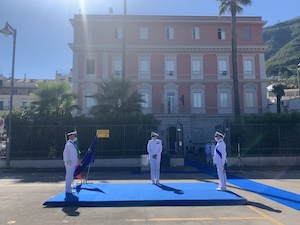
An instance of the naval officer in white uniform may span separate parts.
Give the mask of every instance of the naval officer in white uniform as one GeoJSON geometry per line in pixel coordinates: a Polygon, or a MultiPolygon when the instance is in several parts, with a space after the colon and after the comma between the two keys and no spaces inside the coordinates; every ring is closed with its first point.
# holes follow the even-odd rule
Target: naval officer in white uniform
{"type": "Polygon", "coordinates": [[[72,131],[74,132],[70,132],[67,134],[68,140],[65,146],[63,153],[63,158],[65,166],[66,171],[65,184],[65,188],[66,196],[72,194],[72,185],[74,178],[74,173],[79,161],[76,147],[75,143],[77,139],[77,131],[72,131]]]}
{"type": "Polygon", "coordinates": [[[219,180],[219,185],[217,189],[216,187],[216,190],[221,191],[226,191],[226,181],[227,177],[226,176],[226,172],[224,167],[227,162],[227,158],[226,160],[227,154],[226,149],[226,145],[223,139],[224,139],[224,135],[222,133],[218,132],[216,132],[215,135],[216,146],[214,150],[213,162],[216,166],[217,168],[217,172],[219,180]]]}
{"type": "Polygon", "coordinates": [[[148,155],[149,153],[150,164],[150,168],[151,180],[153,184],[155,184],[159,185],[160,175],[160,167],[162,148],[162,144],[161,140],[158,139],[159,135],[157,133],[153,132],[151,132],[151,140],[148,141],[147,149],[148,155]]]}

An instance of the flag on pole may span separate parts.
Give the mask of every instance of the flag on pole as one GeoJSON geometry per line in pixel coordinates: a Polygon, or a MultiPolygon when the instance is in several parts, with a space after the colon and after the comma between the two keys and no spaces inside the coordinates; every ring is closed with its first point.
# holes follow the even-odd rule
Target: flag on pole
{"type": "Polygon", "coordinates": [[[184,94],[183,93],[180,99],[180,101],[181,101],[183,106],[185,106],[184,98],[184,94]]]}
{"type": "Polygon", "coordinates": [[[94,163],[95,159],[95,153],[97,140],[97,136],[96,136],[93,141],[89,148],[85,154],[83,159],[81,163],[76,169],[74,173],[74,176],[76,176],[82,172],[84,168],[88,166],[93,163],[94,163]]]}
{"type": "Polygon", "coordinates": [[[77,137],[77,140],[74,142],[75,146],[75,147],[77,151],[78,158],[80,158],[81,152],[79,148],[79,142],[77,137]]]}

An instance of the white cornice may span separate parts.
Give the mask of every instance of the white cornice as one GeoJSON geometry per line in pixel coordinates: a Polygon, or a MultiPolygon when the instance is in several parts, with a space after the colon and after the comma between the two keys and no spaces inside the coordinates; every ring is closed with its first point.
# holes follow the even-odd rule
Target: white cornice
{"type": "MultiPolygon", "coordinates": [[[[161,22],[168,23],[199,23],[203,24],[208,23],[231,23],[232,21],[231,16],[186,16],[164,15],[126,15],[126,23],[137,23],[135,22],[144,23],[163,23],[161,22]]],[[[86,21],[95,22],[110,22],[114,21],[119,22],[123,22],[124,18],[124,15],[86,15],[75,15],[74,19],[70,19],[71,23],[81,22],[82,20],[86,21]]],[[[243,23],[260,24],[264,25],[266,22],[265,20],[264,22],[260,16],[236,16],[236,23],[243,23]]]]}
{"type": "MultiPolygon", "coordinates": [[[[146,51],[144,50],[151,51],[231,51],[231,45],[127,45],[125,50],[138,51],[146,51]]],[[[122,45],[89,45],[89,46],[81,44],[75,44],[71,43],[70,45],[69,43],[70,48],[74,51],[104,51],[102,50],[109,51],[122,51],[122,45]]],[[[266,45],[238,45],[237,48],[240,51],[266,51],[267,47],[266,45]]]]}

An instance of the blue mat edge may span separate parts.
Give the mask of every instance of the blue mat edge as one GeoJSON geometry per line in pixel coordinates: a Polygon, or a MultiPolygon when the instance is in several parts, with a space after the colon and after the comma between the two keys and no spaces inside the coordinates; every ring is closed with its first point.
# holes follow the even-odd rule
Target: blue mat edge
{"type": "Polygon", "coordinates": [[[50,202],[46,201],[43,205],[49,207],[73,206],[84,207],[126,207],[149,206],[213,206],[236,205],[242,205],[246,204],[247,200],[243,198],[242,199],[232,200],[176,200],[168,200],[156,201],[158,200],[152,201],[149,200],[145,201],[111,201],[103,202],[77,201],[73,201],[67,202],[69,201],[50,202]]]}
{"type": "MultiPolygon", "coordinates": [[[[228,174],[227,177],[227,182],[235,185],[248,191],[255,193],[279,203],[294,209],[300,211],[300,201],[296,201],[295,199],[300,199],[300,195],[295,193],[284,190],[274,187],[257,182],[247,179],[232,175],[228,174]],[[264,191],[257,191],[261,188],[259,187],[264,187],[264,191]]],[[[195,168],[204,173],[217,178],[217,174],[216,173],[215,168],[188,160],[185,161],[186,164],[195,168]]]]}

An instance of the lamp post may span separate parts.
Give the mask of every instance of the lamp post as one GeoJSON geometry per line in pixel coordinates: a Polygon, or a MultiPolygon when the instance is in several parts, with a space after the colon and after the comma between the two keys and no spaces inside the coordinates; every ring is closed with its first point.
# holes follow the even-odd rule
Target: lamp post
{"type": "Polygon", "coordinates": [[[123,31],[122,36],[123,40],[122,45],[122,79],[124,82],[125,78],[125,60],[126,44],[126,23],[127,7],[127,2],[128,1],[124,0],[124,13],[123,18],[124,16],[123,25],[123,31]]]}
{"type": "Polygon", "coordinates": [[[11,144],[12,124],[12,116],[13,100],[13,96],[14,78],[14,74],[15,56],[16,38],[17,30],[10,26],[8,22],[7,21],[5,26],[0,32],[1,33],[6,36],[13,35],[13,45],[12,64],[12,72],[10,82],[10,97],[9,116],[9,122],[7,138],[6,157],[6,168],[9,169],[10,167],[10,162],[11,144]]]}

